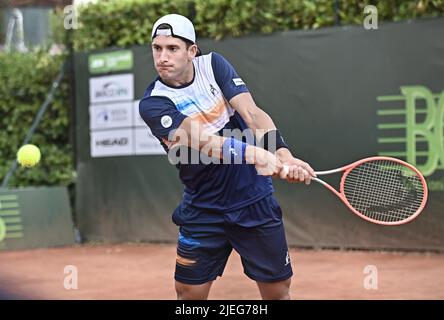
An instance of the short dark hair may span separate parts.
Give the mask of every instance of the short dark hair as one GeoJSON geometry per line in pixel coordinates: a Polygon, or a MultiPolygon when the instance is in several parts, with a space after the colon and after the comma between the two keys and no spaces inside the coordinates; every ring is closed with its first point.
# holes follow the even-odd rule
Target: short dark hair
{"type": "Polygon", "coordinates": [[[191,41],[190,40],[179,37],[176,37],[184,41],[186,45],[186,49],[187,49],[191,48],[189,47],[195,44],[191,41]]]}

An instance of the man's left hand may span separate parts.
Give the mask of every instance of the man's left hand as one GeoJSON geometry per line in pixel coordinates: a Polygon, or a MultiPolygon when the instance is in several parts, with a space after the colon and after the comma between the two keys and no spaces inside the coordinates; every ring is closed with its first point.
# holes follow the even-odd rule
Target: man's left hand
{"type": "Polygon", "coordinates": [[[299,159],[293,157],[288,149],[282,148],[276,151],[276,155],[283,165],[288,167],[288,171],[282,169],[279,174],[281,179],[286,179],[290,182],[305,182],[307,185],[310,184],[312,177],[316,177],[315,171],[311,167],[309,164],[299,159]]]}

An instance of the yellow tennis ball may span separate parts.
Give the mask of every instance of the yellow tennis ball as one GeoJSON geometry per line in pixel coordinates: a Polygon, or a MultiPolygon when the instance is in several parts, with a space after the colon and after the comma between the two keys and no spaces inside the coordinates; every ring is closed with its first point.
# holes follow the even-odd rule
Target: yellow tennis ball
{"type": "Polygon", "coordinates": [[[24,167],[32,167],[34,166],[40,161],[41,155],[39,148],[37,146],[30,144],[28,144],[23,146],[18,150],[17,155],[17,161],[24,167]]]}

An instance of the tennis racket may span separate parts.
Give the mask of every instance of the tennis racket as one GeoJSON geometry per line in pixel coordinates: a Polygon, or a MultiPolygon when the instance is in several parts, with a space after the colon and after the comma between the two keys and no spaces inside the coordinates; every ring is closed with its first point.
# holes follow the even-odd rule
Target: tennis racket
{"type": "MultiPolygon", "coordinates": [[[[426,205],[428,193],[427,185],[425,179],[417,168],[399,159],[388,157],[377,156],[366,158],[336,169],[316,172],[317,176],[343,172],[338,191],[326,182],[318,178],[310,179],[323,185],[340,198],[349,209],[360,217],[370,222],[383,225],[400,225],[410,222],[420,214],[426,205]]],[[[289,170],[288,166],[284,166],[284,170],[289,170]]]]}

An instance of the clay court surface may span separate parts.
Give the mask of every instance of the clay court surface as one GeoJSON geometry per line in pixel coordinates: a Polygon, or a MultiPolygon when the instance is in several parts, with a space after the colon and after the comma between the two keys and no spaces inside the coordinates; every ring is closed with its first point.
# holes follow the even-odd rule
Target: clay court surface
{"type": "MultiPolygon", "coordinates": [[[[175,244],[122,244],[120,245],[87,245],[59,248],[7,251],[0,251],[0,298],[37,299],[141,299],[154,300],[175,299],[173,276],[175,261],[175,244]],[[78,273],[78,289],[64,289],[64,278],[70,275],[63,273],[66,265],[76,266],[78,273]]],[[[444,299],[444,254],[426,253],[313,250],[295,249],[290,250],[294,273],[291,292],[292,299],[444,299]],[[364,280],[369,274],[363,272],[367,265],[375,266],[377,271],[377,289],[365,289],[364,280]]],[[[209,299],[229,299],[233,300],[260,299],[255,283],[244,275],[239,256],[233,251],[223,277],[214,282],[209,299]]]]}

